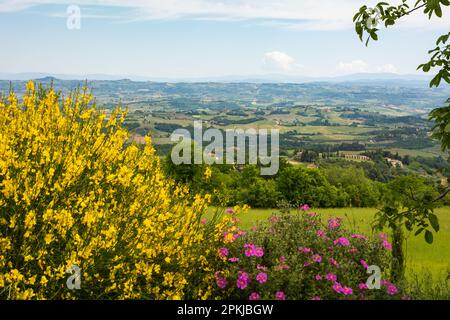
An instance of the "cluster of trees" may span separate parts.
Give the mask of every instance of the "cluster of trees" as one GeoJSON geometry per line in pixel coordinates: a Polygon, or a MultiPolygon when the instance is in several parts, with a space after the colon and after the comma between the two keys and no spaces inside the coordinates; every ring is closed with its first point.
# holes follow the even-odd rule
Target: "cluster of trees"
{"type": "Polygon", "coordinates": [[[425,120],[418,116],[407,116],[393,117],[382,114],[375,112],[361,111],[357,109],[355,110],[351,110],[351,112],[342,115],[343,118],[350,119],[359,120],[363,120],[365,125],[370,126],[379,126],[380,123],[387,124],[395,124],[402,123],[410,125],[416,125],[420,124],[422,125],[426,124],[425,120]]]}
{"type": "Polygon", "coordinates": [[[256,117],[248,117],[240,119],[231,119],[224,117],[219,116],[211,119],[211,121],[215,122],[217,124],[222,126],[235,125],[243,125],[253,123],[262,120],[264,120],[264,118],[256,117]]]}
{"type": "Polygon", "coordinates": [[[383,184],[367,178],[363,169],[347,168],[336,166],[328,166],[323,169],[314,169],[292,165],[285,161],[281,161],[278,174],[271,177],[264,177],[260,175],[260,168],[255,165],[247,165],[239,167],[228,165],[214,165],[210,167],[212,174],[207,180],[204,175],[206,165],[174,165],[169,156],[164,159],[164,167],[167,175],[180,183],[188,184],[193,192],[212,194],[215,205],[221,205],[225,206],[239,204],[246,204],[258,208],[276,208],[281,202],[296,205],[307,203],[316,207],[372,207],[378,205],[382,194],[383,184]]]}
{"type": "MultiPolygon", "coordinates": [[[[212,176],[206,180],[204,174],[207,165],[174,165],[171,160],[169,150],[165,150],[166,156],[163,161],[166,175],[178,182],[189,186],[193,193],[208,193],[212,194],[214,205],[227,206],[238,204],[246,204],[258,208],[275,208],[281,203],[288,203],[292,205],[307,203],[316,207],[374,207],[383,204],[388,183],[398,178],[414,174],[420,170],[411,171],[408,167],[403,168],[390,166],[386,161],[386,157],[403,161],[405,165],[412,163],[422,167],[422,162],[431,170],[448,168],[448,161],[442,158],[428,159],[417,157],[401,156],[388,151],[376,150],[364,153],[374,161],[366,162],[354,162],[339,158],[328,158],[316,152],[307,150],[297,154],[297,158],[303,162],[315,162],[319,168],[310,168],[299,165],[293,165],[282,158],[278,174],[270,177],[264,177],[260,175],[260,167],[256,165],[235,166],[231,165],[211,165],[212,176]]],[[[440,180],[430,175],[427,183],[432,189],[437,190],[440,180]]]]}
{"type": "Polygon", "coordinates": [[[401,168],[397,167],[393,167],[386,162],[384,158],[376,159],[370,162],[358,162],[348,161],[341,158],[327,158],[320,161],[320,167],[322,168],[337,167],[346,168],[350,170],[361,169],[363,170],[367,178],[371,180],[385,183],[393,179],[397,176],[406,174],[407,172],[401,168]]]}
{"type": "Polygon", "coordinates": [[[409,155],[401,156],[398,152],[394,153],[391,153],[393,152],[386,150],[378,149],[376,150],[368,151],[361,154],[369,157],[374,161],[384,161],[385,158],[389,158],[397,160],[402,161],[403,164],[409,165],[411,161],[411,159],[409,155]]]}

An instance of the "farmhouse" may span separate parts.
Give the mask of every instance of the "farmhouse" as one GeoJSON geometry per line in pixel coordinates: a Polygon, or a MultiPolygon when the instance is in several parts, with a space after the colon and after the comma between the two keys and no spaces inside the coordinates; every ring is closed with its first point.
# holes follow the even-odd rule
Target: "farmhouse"
{"type": "Polygon", "coordinates": [[[398,167],[403,168],[404,166],[402,162],[402,161],[394,159],[389,158],[385,158],[388,163],[393,167],[398,167]]]}
{"type": "Polygon", "coordinates": [[[356,154],[346,154],[343,156],[347,159],[351,159],[365,161],[369,161],[371,160],[370,157],[362,155],[356,154]]]}

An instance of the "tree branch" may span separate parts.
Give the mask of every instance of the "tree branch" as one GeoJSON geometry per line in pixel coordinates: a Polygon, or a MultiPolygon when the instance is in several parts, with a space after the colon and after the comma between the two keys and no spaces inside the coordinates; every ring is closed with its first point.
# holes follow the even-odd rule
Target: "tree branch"
{"type": "Polygon", "coordinates": [[[399,18],[404,16],[407,15],[408,15],[417,10],[426,6],[426,3],[423,3],[423,4],[419,6],[414,8],[407,12],[401,15],[399,18]]]}
{"type": "Polygon", "coordinates": [[[448,194],[449,194],[450,190],[450,186],[446,188],[440,196],[435,199],[430,203],[432,203],[436,202],[442,199],[448,194]]]}

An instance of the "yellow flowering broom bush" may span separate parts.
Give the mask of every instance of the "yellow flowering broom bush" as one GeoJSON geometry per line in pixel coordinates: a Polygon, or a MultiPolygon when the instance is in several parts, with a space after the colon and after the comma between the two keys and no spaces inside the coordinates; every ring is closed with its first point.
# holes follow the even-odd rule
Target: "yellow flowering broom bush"
{"type": "Polygon", "coordinates": [[[63,99],[52,89],[35,89],[34,82],[29,82],[22,102],[12,93],[0,102],[0,299],[197,299],[208,299],[214,283],[214,271],[209,261],[216,259],[218,247],[223,240],[222,231],[231,221],[226,219],[213,225],[199,223],[208,203],[209,197],[190,196],[186,188],[176,186],[162,176],[159,161],[148,139],[144,147],[128,143],[127,131],[121,128],[126,112],[118,108],[108,117],[104,112],[97,110],[88,91],[76,91],[63,99]],[[66,271],[72,266],[78,266],[81,272],[81,289],[69,290],[66,281],[70,275],[66,271]]]}

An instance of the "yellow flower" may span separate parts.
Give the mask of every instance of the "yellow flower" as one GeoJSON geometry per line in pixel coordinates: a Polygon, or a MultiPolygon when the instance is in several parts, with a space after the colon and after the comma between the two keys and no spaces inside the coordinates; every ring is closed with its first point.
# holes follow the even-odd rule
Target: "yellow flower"
{"type": "Polygon", "coordinates": [[[50,244],[53,240],[53,235],[49,234],[46,234],[44,240],[46,245],[50,244]]]}
{"type": "Polygon", "coordinates": [[[206,167],[204,174],[204,179],[208,181],[208,179],[209,181],[212,175],[212,171],[210,167],[206,167]]]}
{"type": "MultiPolygon", "coordinates": [[[[145,138],[146,144],[142,147],[129,143],[129,135],[122,126],[127,112],[119,108],[106,112],[97,108],[88,90],[77,90],[62,98],[51,89],[36,92],[35,84],[31,81],[27,85],[25,95],[19,100],[12,91],[7,99],[0,99],[0,229],[6,229],[0,236],[0,289],[7,286],[11,290],[0,290],[0,299],[53,299],[96,298],[100,293],[119,299],[132,298],[169,299],[211,297],[212,289],[210,285],[213,276],[217,249],[223,245],[223,231],[229,229],[231,220],[226,218],[215,227],[213,235],[207,234],[209,229],[199,225],[198,220],[207,210],[212,197],[196,195],[191,199],[188,186],[176,184],[164,176],[159,159],[152,146],[150,137],[145,138]],[[81,271],[83,287],[92,288],[76,294],[59,289],[68,269],[73,274],[81,271]],[[205,276],[200,279],[191,277],[194,270],[205,276]]],[[[206,181],[213,175],[208,166],[203,174],[206,181]]]]}
{"type": "Polygon", "coordinates": [[[42,276],[40,282],[41,285],[46,286],[48,282],[48,278],[47,280],[46,276],[42,276]]]}

